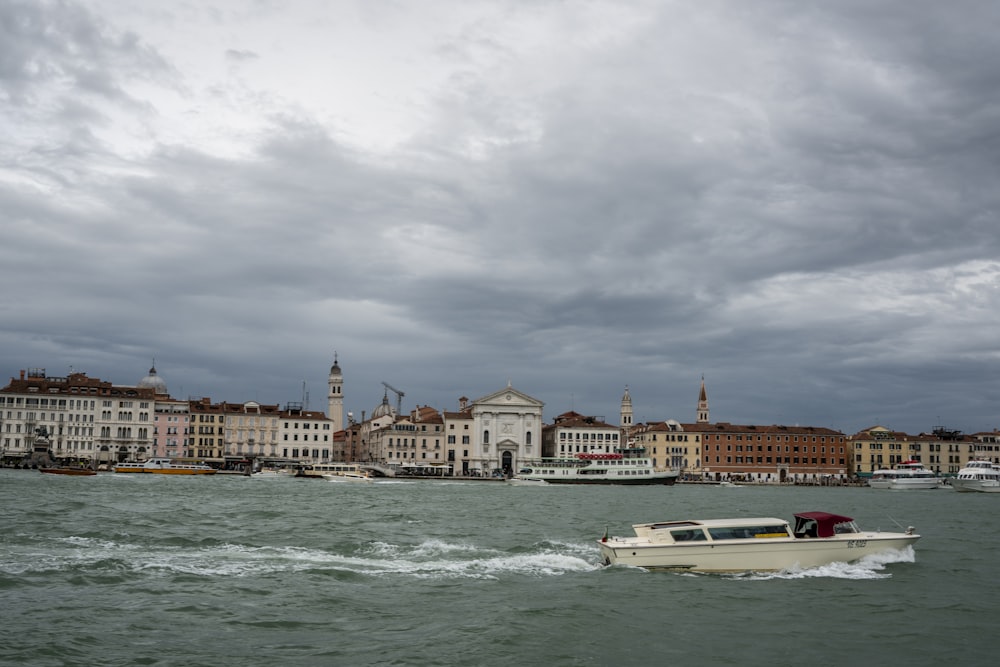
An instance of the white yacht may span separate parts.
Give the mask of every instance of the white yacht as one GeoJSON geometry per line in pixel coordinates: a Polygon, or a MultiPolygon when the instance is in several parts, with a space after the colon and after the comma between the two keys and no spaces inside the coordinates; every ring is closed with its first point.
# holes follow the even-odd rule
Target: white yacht
{"type": "Polygon", "coordinates": [[[960,470],[957,476],[950,481],[951,486],[958,492],[1000,492],[1000,464],[995,463],[988,460],[973,460],[960,470]]]}
{"type": "Polygon", "coordinates": [[[926,468],[917,460],[908,460],[897,464],[890,469],[877,469],[867,483],[871,488],[900,490],[907,489],[935,489],[943,487],[943,479],[933,471],[926,468]]]}
{"type": "Polygon", "coordinates": [[[910,526],[904,533],[862,532],[852,518],[825,512],[805,512],[796,514],[794,531],[786,520],[774,518],[747,518],[667,521],[632,525],[636,537],[610,537],[606,534],[598,543],[604,564],[624,564],[650,569],[668,569],[704,572],[778,571],[795,567],[810,568],[837,562],[852,562],[873,554],[902,549],[916,542],[919,538],[910,526]]]}

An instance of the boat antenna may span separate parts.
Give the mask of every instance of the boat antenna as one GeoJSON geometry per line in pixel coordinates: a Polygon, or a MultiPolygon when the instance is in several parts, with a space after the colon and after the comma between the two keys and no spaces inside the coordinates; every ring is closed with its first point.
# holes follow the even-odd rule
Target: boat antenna
{"type": "Polygon", "coordinates": [[[905,527],[891,516],[887,514],[886,516],[898,527],[902,530],[905,530],[905,527]]]}

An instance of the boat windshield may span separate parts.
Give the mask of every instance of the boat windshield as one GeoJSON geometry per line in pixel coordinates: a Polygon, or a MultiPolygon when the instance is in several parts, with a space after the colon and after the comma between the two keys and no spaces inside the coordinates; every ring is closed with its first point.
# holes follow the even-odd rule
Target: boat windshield
{"type": "Polygon", "coordinates": [[[844,534],[859,533],[860,529],[854,521],[848,521],[846,522],[836,523],[834,526],[834,534],[844,534]]]}

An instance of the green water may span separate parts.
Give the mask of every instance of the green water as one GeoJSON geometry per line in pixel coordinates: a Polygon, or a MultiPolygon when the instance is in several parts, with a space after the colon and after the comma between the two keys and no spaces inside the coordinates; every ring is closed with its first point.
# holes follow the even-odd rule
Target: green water
{"type": "Polygon", "coordinates": [[[31,471],[0,470],[0,628],[0,665],[237,665],[802,665],[933,665],[960,659],[964,665],[995,664],[993,632],[1000,615],[997,557],[1000,494],[958,494],[949,490],[896,492],[860,488],[676,487],[512,487],[501,483],[420,481],[353,485],[313,480],[101,474],[91,478],[50,476],[31,471]],[[695,575],[600,567],[596,542],[608,525],[613,534],[629,534],[630,523],[653,520],[737,516],[789,516],[799,510],[825,510],[854,516],[864,529],[898,530],[896,523],[915,526],[923,537],[912,552],[889,560],[770,575],[695,575]]]}

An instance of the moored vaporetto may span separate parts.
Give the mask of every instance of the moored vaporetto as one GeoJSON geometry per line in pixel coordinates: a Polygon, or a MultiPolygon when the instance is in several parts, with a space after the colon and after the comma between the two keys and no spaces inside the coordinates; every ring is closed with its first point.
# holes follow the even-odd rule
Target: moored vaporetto
{"type": "Polygon", "coordinates": [[[632,447],[613,453],[582,453],[570,458],[559,458],[541,459],[525,464],[510,481],[519,485],[540,482],[548,484],[577,484],[652,485],[673,485],[677,480],[679,472],[675,470],[658,470],[654,468],[652,460],[645,456],[645,449],[632,447]]]}

